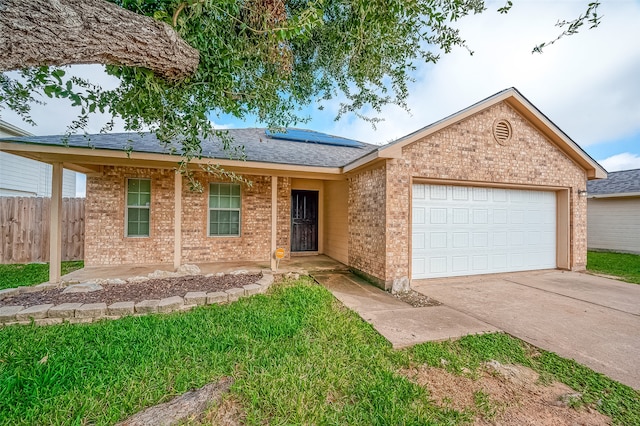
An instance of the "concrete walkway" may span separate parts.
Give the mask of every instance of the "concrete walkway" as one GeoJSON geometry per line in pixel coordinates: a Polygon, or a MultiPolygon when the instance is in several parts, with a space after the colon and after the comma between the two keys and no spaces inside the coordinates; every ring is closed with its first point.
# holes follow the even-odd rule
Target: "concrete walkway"
{"type": "Polygon", "coordinates": [[[340,273],[326,273],[320,272],[312,274],[314,278],[325,287],[346,306],[356,312],[366,321],[373,325],[378,332],[391,342],[394,348],[402,348],[430,341],[439,341],[459,338],[466,335],[500,331],[499,329],[475,318],[445,306],[415,308],[348,272],[340,273]]]}
{"type": "Polygon", "coordinates": [[[630,284],[582,273],[552,270],[544,271],[416,281],[412,284],[414,289],[437,300],[458,311],[472,316],[536,346],[576,361],[636,389],[640,389],[640,303],[640,285],[630,284]]]}

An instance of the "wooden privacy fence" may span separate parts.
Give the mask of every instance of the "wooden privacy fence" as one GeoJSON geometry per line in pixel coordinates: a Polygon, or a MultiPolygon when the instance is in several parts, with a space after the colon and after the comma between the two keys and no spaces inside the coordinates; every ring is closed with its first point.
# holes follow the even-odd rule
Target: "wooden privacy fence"
{"type": "MultiPolygon", "coordinates": [[[[48,262],[49,256],[50,198],[16,197],[0,197],[0,264],[15,263],[48,262]]],[[[85,198],[63,198],[62,211],[62,260],[82,260],[84,256],[84,230],[85,198]]]]}

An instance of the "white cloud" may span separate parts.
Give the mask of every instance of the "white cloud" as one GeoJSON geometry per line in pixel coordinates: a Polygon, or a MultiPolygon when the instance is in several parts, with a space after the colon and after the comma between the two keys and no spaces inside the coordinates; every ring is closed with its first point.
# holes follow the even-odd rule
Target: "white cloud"
{"type": "MultiPolygon", "coordinates": [[[[31,116],[38,126],[33,127],[26,123],[14,112],[6,109],[0,110],[2,119],[25,130],[37,135],[57,135],[64,134],[68,127],[80,112],[79,108],[70,107],[70,101],[63,99],[50,99],[43,95],[40,99],[45,103],[44,105],[36,104],[32,105],[31,116]]],[[[69,67],[65,67],[68,76],[76,76],[87,80],[106,89],[112,89],[118,86],[119,80],[107,74],[102,65],[76,65],[69,67]]],[[[107,114],[102,114],[98,113],[90,115],[86,132],[98,134],[111,117],[107,114]]],[[[115,120],[113,132],[124,132],[124,123],[120,120],[115,120]]],[[[15,76],[15,73],[10,73],[15,76]]]]}
{"type": "Polygon", "coordinates": [[[418,81],[412,85],[409,103],[413,115],[393,107],[386,108],[381,115],[386,119],[374,132],[368,123],[348,121],[336,123],[331,132],[371,142],[385,142],[405,135],[499,91],[514,86],[573,139],[583,146],[605,142],[640,132],[640,51],[636,42],[640,39],[640,5],[636,2],[603,2],[600,13],[604,15],[601,26],[593,30],[584,29],[577,35],[565,38],[545,49],[544,54],[531,54],[532,47],[555,37],[560,30],[553,25],[558,19],[577,17],[586,8],[586,2],[580,0],[560,2],[533,2],[517,1],[508,15],[499,15],[493,11],[505,2],[491,3],[487,12],[477,16],[464,18],[459,24],[462,34],[474,52],[472,57],[463,48],[441,58],[436,65],[422,66],[417,73],[418,81]]]}
{"type": "Polygon", "coordinates": [[[228,124],[220,123],[216,123],[212,121],[212,125],[214,129],[223,130],[236,128],[235,127],[233,123],[226,123],[228,124]]]}
{"type": "Polygon", "coordinates": [[[640,169],[640,155],[625,152],[620,154],[614,155],[603,160],[597,161],[608,171],[615,171],[635,169],[640,169]]]}

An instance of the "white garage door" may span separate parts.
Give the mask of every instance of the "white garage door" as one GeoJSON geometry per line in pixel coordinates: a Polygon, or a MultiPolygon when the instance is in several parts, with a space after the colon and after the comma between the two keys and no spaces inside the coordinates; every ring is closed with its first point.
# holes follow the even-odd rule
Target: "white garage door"
{"type": "Polygon", "coordinates": [[[556,192],[416,184],[413,188],[412,235],[412,278],[416,279],[556,268],[556,192]]]}

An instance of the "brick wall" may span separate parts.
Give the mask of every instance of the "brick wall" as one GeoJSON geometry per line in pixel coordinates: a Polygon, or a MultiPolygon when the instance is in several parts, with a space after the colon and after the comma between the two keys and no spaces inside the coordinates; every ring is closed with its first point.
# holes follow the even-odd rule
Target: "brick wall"
{"type": "MultiPolygon", "coordinates": [[[[158,169],[105,166],[101,177],[87,177],[85,260],[86,266],[128,264],[173,263],[174,235],[174,171],[169,169],[158,169]],[[127,178],[151,178],[150,236],[146,238],[125,238],[125,198],[127,178]]],[[[271,176],[245,176],[254,183],[252,187],[242,186],[241,223],[241,237],[211,237],[207,236],[208,208],[208,183],[220,181],[205,173],[196,173],[196,178],[204,184],[206,190],[202,193],[189,191],[187,180],[183,178],[182,197],[182,263],[189,263],[243,260],[269,260],[271,237],[271,176]]],[[[279,215],[287,213],[287,220],[279,219],[279,240],[288,245],[289,226],[288,215],[289,210],[288,179],[279,179],[283,182],[279,192],[279,215]]]]}
{"type": "Polygon", "coordinates": [[[291,178],[278,177],[278,183],[277,228],[277,248],[285,248],[285,258],[290,258],[291,210],[291,178]]]}
{"type": "Polygon", "coordinates": [[[205,173],[196,173],[196,179],[203,183],[205,190],[202,194],[189,190],[186,180],[183,180],[182,197],[182,263],[198,263],[222,261],[247,260],[268,260],[271,243],[271,176],[243,176],[254,182],[251,187],[241,185],[241,235],[237,237],[208,237],[208,183],[223,181],[205,173]]]}
{"type": "Polygon", "coordinates": [[[387,254],[385,268],[385,278],[386,287],[391,286],[396,278],[408,277],[407,268],[410,261],[410,252],[408,246],[408,238],[410,231],[410,218],[409,205],[411,178],[410,162],[404,159],[387,160],[387,189],[388,187],[386,212],[387,216],[387,229],[386,250],[387,254]]]}
{"type": "Polygon", "coordinates": [[[410,178],[439,179],[495,183],[550,186],[570,188],[571,269],[584,269],[586,262],[586,199],[577,196],[577,192],[586,188],[586,175],[584,171],[508,105],[501,103],[402,148],[403,158],[387,160],[386,167],[357,174],[350,179],[349,221],[350,227],[350,265],[383,280],[387,288],[396,280],[409,277],[409,232],[410,178]],[[500,117],[510,121],[513,132],[512,140],[505,146],[498,144],[492,136],[493,122],[500,117]],[[386,212],[388,227],[381,229],[381,216],[386,212]],[[377,257],[385,258],[380,245],[386,249],[386,262],[381,266],[377,257]],[[380,194],[385,188],[386,192],[382,198],[380,194]],[[386,173],[382,179],[379,173],[386,173]]]}
{"type": "Polygon", "coordinates": [[[349,220],[349,244],[348,257],[350,266],[372,278],[380,280],[385,280],[385,252],[386,248],[385,217],[386,201],[385,197],[386,179],[386,167],[381,167],[359,173],[349,178],[349,199],[348,203],[349,220]]]}
{"type": "Polygon", "coordinates": [[[85,266],[121,264],[148,264],[172,262],[174,242],[174,171],[163,169],[149,169],[126,167],[105,166],[101,177],[87,176],[87,184],[85,214],[85,266]],[[127,178],[151,178],[150,236],[145,238],[125,238],[125,198],[127,178]]]}

